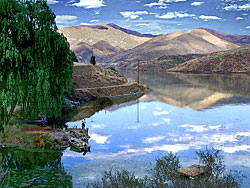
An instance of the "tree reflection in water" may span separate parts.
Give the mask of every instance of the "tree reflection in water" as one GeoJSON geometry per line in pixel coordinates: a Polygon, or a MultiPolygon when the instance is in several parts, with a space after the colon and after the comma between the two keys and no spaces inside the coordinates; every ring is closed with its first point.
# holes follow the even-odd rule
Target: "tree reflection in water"
{"type": "Polygon", "coordinates": [[[56,152],[33,149],[13,148],[5,148],[0,151],[0,187],[34,187],[38,186],[49,187],[72,187],[72,177],[66,173],[61,162],[62,152],[56,152]]]}

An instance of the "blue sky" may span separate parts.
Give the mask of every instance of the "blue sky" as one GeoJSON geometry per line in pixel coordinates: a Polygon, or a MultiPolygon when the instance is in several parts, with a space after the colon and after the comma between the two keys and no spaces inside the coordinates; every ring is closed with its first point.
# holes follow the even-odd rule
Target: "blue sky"
{"type": "Polygon", "coordinates": [[[183,30],[192,29],[200,27],[204,27],[227,33],[236,34],[241,34],[250,35],[250,0],[48,0],[48,4],[57,16],[56,20],[58,27],[64,27],[85,24],[93,24],[91,25],[101,24],[114,23],[122,27],[138,31],[142,33],[163,34],[183,30]]]}

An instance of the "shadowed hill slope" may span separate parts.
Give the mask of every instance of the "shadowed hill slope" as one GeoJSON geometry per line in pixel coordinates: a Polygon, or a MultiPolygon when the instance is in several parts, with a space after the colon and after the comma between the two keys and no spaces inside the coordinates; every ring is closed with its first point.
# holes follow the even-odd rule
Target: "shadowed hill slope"
{"type": "Polygon", "coordinates": [[[93,45],[93,47],[101,51],[105,54],[110,54],[121,51],[121,50],[120,48],[116,48],[107,42],[103,40],[100,41],[93,45]]]}
{"type": "Polygon", "coordinates": [[[79,62],[90,62],[90,61],[92,54],[92,49],[97,61],[101,59],[101,57],[105,55],[104,52],[101,51],[93,46],[83,42],[81,42],[77,44],[74,50],[73,50],[79,62]]]}
{"type": "Polygon", "coordinates": [[[239,35],[227,34],[220,32],[210,29],[206,28],[201,28],[218,37],[229,42],[241,45],[246,45],[250,44],[250,36],[246,35],[239,35]]]}
{"type": "Polygon", "coordinates": [[[250,44],[249,46],[243,47],[236,49],[220,52],[212,53],[206,56],[200,58],[196,58],[192,60],[186,62],[172,69],[169,70],[171,71],[192,72],[202,73],[225,72],[250,72],[250,44]]]}

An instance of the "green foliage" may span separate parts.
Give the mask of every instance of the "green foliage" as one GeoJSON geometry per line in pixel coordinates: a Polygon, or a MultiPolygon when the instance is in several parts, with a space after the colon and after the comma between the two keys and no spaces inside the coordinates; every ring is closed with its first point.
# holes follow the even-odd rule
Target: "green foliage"
{"type": "Polygon", "coordinates": [[[72,62],[76,60],[74,53],[70,51],[69,44],[64,36],[58,33],[55,21],[55,15],[48,6],[46,1],[42,0],[1,0],[0,3],[0,89],[0,102],[3,104],[0,110],[1,124],[7,124],[12,116],[16,106],[20,106],[23,113],[28,116],[35,117],[39,115],[44,115],[48,117],[58,117],[60,114],[60,109],[63,99],[63,95],[65,91],[70,91],[71,87],[72,71],[72,62]]]}
{"type": "Polygon", "coordinates": [[[202,151],[198,151],[197,154],[199,156],[201,164],[203,165],[205,172],[204,174],[198,177],[193,178],[189,178],[182,175],[178,171],[181,167],[180,163],[179,158],[176,154],[170,153],[160,158],[157,158],[155,166],[150,170],[150,176],[146,176],[142,178],[136,178],[134,174],[129,172],[126,170],[112,172],[112,170],[106,171],[103,178],[101,182],[94,183],[88,186],[94,188],[104,188],[108,187],[125,188],[131,187],[135,188],[139,188],[143,187],[148,188],[178,188],[182,187],[189,188],[239,188],[241,183],[244,178],[244,175],[237,171],[227,171],[218,150],[211,149],[207,149],[202,151]]]}
{"type": "Polygon", "coordinates": [[[179,175],[177,171],[181,168],[178,156],[172,153],[169,153],[169,154],[162,157],[156,159],[156,163],[155,167],[151,170],[152,177],[150,182],[149,183],[151,187],[168,187],[171,185],[179,184],[178,183],[178,177],[179,175]]]}
{"type": "Polygon", "coordinates": [[[91,185],[86,186],[88,187],[97,188],[144,188],[145,186],[144,181],[138,178],[137,179],[133,173],[130,173],[126,170],[119,171],[115,171],[113,175],[113,173],[111,169],[110,171],[105,171],[104,177],[102,179],[102,183],[98,182],[91,185]]]}
{"type": "Polygon", "coordinates": [[[4,129],[4,131],[0,132],[0,143],[7,143],[11,145],[22,145],[28,147],[34,147],[34,143],[26,133],[25,133],[19,128],[15,126],[9,126],[4,129]]]}
{"type": "Polygon", "coordinates": [[[62,152],[54,152],[47,150],[43,150],[19,148],[10,148],[8,147],[0,152],[0,187],[46,187],[72,187],[72,177],[68,174],[67,174],[62,166],[61,160],[62,152]]]}
{"type": "Polygon", "coordinates": [[[240,183],[241,183],[244,177],[240,172],[231,170],[228,173],[226,170],[225,165],[223,165],[223,157],[220,155],[219,150],[209,149],[207,149],[203,151],[197,151],[197,155],[198,155],[203,166],[204,166],[205,174],[202,178],[197,179],[197,181],[193,181],[199,186],[196,187],[204,187],[215,188],[226,187],[231,188],[240,187],[240,183]]]}

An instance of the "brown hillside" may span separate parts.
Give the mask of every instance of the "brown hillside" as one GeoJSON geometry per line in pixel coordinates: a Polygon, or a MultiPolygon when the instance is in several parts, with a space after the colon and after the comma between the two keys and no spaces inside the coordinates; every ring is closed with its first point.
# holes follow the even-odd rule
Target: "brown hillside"
{"type": "Polygon", "coordinates": [[[76,66],[73,67],[73,71],[72,86],[81,94],[79,94],[82,98],[86,98],[87,95],[89,99],[90,98],[101,97],[107,97],[121,95],[129,95],[146,91],[148,89],[145,85],[139,84],[134,80],[125,78],[117,73],[117,72],[110,69],[107,69],[89,64],[90,65],[76,66]]]}
{"type": "Polygon", "coordinates": [[[250,44],[250,36],[246,35],[240,35],[228,34],[220,32],[210,29],[206,28],[201,28],[204,29],[214,35],[220,38],[229,42],[230,42],[241,45],[246,45],[250,44]]]}
{"type": "Polygon", "coordinates": [[[205,54],[223,50],[232,49],[240,47],[241,46],[226,41],[219,38],[213,35],[207,31],[203,29],[196,29],[192,30],[187,30],[159,36],[152,39],[130,50],[125,51],[106,57],[103,61],[103,65],[114,66],[119,62],[134,62],[138,60],[145,61],[152,60],[152,59],[161,57],[165,55],[174,55],[197,54],[205,54]]]}
{"type": "Polygon", "coordinates": [[[99,50],[104,54],[106,55],[109,54],[113,54],[113,53],[121,51],[121,49],[119,48],[117,48],[113,46],[107,42],[103,40],[100,41],[93,45],[93,47],[99,50]]]}
{"type": "Polygon", "coordinates": [[[203,57],[194,59],[184,63],[172,69],[169,70],[171,71],[192,72],[203,73],[224,72],[250,72],[250,46],[246,46],[248,47],[242,47],[237,49],[220,52],[213,53],[203,57]]]}
{"type": "Polygon", "coordinates": [[[73,50],[79,62],[90,62],[90,59],[92,55],[92,49],[97,61],[105,55],[105,53],[98,49],[93,46],[83,42],[81,42],[77,44],[74,50],[73,50]]]}
{"type": "Polygon", "coordinates": [[[137,36],[130,34],[128,34],[118,29],[112,27],[108,25],[101,25],[93,26],[79,25],[81,26],[69,27],[59,29],[59,32],[64,34],[70,44],[71,49],[75,49],[76,48],[78,43],[82,42],[86,43],[90,45],[93,45],[102,40],[107,42],[111,45],[118,48],[127,50],[135,47],[152,38],[147,37],[143,37],[137,36]]]}
{"type": "Polygon", "coordinates": [[[92,88],[109,86],[114,85],[121,85],[127,83],[127,79],[126,78],[121,76],[112,70],[99,67],[90,65],[86,65],[84,66],[74,66],[73,71],[73,80],[72,82],[74,87],[78,89],[83,88],[92,88]]]}
{"type": "MultiPolygon", "coordinates": [[[[140,70],[145,71],[158,71],[167,70],[175,67],[185,62],[198,57],[202,57],[205,55],[201,54],[190,54],[186,55],[165,55],[159,58],[154,59],[150,61],[145,61],[139,62],[139,66],[140,70]]],[[[137,70],[138,68],[138,64],[137,62],[135,63],[128,64],[126,63],[118,63],[116,67],[118,69],[128,69],[137,70]]]]}

